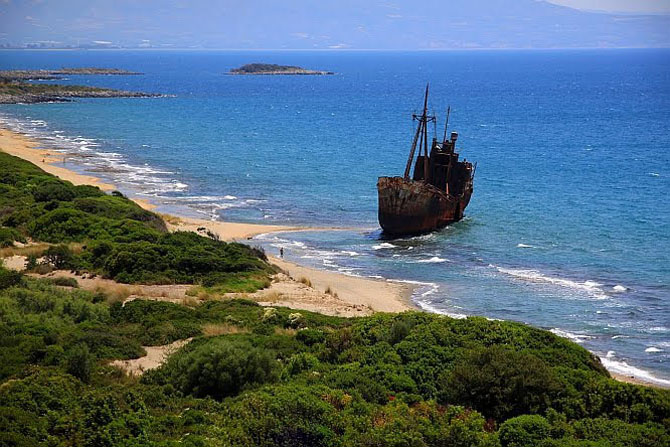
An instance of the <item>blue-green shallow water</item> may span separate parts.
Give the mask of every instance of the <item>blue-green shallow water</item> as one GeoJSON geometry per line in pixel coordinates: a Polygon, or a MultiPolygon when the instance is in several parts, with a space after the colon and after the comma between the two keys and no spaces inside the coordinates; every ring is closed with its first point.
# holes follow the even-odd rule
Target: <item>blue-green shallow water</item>
{"type": "Polygon", "coordinates": [[[78,76],[64,81],[176,95],[166,98],[81,100],[75,103],[0,106],[1,120],[69,153],[67,166],[111,178],[126,192],[155,200],[165,210],[240,221],[353,227],[361,230],[261,236],[258,242],[274,253],[283,245],[289,260],[346,273],[418,282],[414,300],[428,310],[456,315],[476,315],[527,322],[573,338],[602,357],[610,370],[670,382],[670,50],[592,50],[588,51],[451,52],[169,52],[165,51],[0,52],[1,68],[108,66],[145,72],[145,76],[78,76]],[[443,118],[447,104],[452,106],[450,128],[460,132],[461,155],[478,163],[473,200],[463,221],[433,235],[397,241],[380,241],[376,216],[376,178],[402,173],[413,131],[410,115],[420,107],[425,82],[431,81],[431,107],[443,118]],[[336,71],[336,76],[239,77],[223,75],[231,68],[255,60],[336,71]]]}

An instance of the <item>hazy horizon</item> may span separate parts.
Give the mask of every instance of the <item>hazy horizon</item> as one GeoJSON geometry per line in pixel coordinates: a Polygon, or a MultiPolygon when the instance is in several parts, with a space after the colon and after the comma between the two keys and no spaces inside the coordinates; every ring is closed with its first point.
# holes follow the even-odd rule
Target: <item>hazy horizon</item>
{"type": "Polygon", "coordinates": [[[428,0],[420,10],[405,2],[369,2],[362,4],[349,0],[324,2],[314,5],[306,0],[294,0],[278,5],[269,0],[256,0],[244,4],[198,0],[191,2],[176,0],[168,2],[150,1],[139,3],[124,0],[113,2],[73,0],[54,4],[44,1],[3,0],[0,4],[0,47],[61,48],[146,48],[261,50],[266,49],[387,49],[408,50],[431,49],[509,49],[670,47],[670,1],[642,1],[633,6],[621,0],[555,0],[551,2],[534,0],[503,1],[499,0],[452,1],[448,4],[434,0],[428,0]]]}

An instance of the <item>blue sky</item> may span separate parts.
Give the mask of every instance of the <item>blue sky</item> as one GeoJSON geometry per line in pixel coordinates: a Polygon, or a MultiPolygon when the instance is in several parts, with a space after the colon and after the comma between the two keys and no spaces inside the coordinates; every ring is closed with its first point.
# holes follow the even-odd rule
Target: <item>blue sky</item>
{"type": "Polygon", "coordinates": [[[552,0],[551,2],[557,4],[587,10],[595,10],[613,12],[642,13],[659,13],[670,14],[670,0],[552,0]]]}
{"type": "Polygon", "coordinates": [[[21,45],[31,43],[59,46],[75,46],[79,45],[172,48],[288,49],[416,49],[622,47],[670,47],[670,0],[554,0],[550,2],[533,0],[422,0],[420,9],[415,1],[403,0],[225,0],[221,1],[203,0],[0,0],[0,44],[21,45]]]}

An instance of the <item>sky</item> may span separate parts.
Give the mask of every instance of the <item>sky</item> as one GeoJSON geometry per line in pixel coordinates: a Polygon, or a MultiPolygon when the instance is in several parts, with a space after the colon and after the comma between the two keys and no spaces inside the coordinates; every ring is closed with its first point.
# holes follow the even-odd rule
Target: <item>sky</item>
{"type": "Polygon", "coordinates": [[[670,47],[670,0],[438,0],[424,0],[419,4],[414,0],[151,0],[0,0],[0,46],[36,45],[62,47],[195,48],[242,49],[450,49],[627,47],[670,47]]]}
{"type": "Polygon", "coordinates": [[[670,14],[670,0],[551,0],[552,3],[584,10],[614,12],[664,14],[670,14]]]}

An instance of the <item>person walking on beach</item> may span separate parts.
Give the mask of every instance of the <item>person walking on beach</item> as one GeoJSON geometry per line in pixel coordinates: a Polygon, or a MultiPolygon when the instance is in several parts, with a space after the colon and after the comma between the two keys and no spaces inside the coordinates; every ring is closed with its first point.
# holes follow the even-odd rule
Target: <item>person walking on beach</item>
{"type": "Polygon", "coordinates": [[[284,256],[284,251],[283,247],[280,247],[280,258],[283,258],[284,256]]]}

